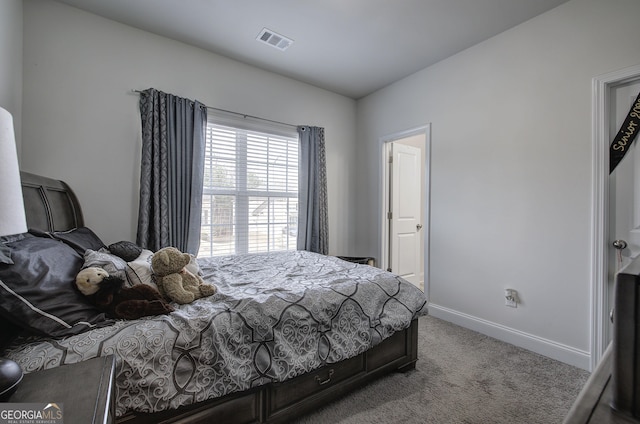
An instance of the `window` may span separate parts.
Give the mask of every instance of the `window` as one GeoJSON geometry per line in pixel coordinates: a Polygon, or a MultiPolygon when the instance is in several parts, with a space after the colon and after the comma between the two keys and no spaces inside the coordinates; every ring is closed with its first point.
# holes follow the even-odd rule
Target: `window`
{"type": "Polygon", "coordinates": [[[238,118],[215,112],[209,116],[207,124],[201,230],[201,241],[198,256],[212,256],[296,249],[298,205],[298,136],[295,128],[278,126],[248,118],[238,118]]]}

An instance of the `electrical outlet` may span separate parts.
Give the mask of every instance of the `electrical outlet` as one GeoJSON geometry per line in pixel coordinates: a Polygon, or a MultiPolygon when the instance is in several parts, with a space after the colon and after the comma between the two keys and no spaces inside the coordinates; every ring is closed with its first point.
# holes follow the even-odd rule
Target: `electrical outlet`
{"type": "Polygon", "coordinates": [[[513,308],[517,308],[518,300],[518,298],[517,291],[512,289],[505,289],[504,295],[505,297],[505,306],[511,307],[513,308]]]}

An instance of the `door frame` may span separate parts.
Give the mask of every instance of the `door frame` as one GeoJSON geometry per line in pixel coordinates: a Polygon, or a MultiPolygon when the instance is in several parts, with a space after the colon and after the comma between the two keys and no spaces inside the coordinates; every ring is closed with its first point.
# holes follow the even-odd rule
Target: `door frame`
{"type": "Polygon", "coordinates": [[[424,168],[425,178],[424,185],[425,189],[425,193],[423,193],[424,213],[422,217],[423,225],[422,231],[423,235],[424,293],[429,295],[429,281],[430,269],[429,265],[430,229],[430,172],[431,150],[431,124],[427,124],[422,126],[391,134],[384,136],[379,139],[380,174],[381,200],[379,221],[380,223],[380,267],[386,270],[389,266],[389,222],[387,215],[391,199],[389,197],[389,163],[388,159],[390,151],[390,143],[405,138],[418,135],[423,135],[425,142],[424,148],[425,158],[424,168]]]}
{"type": "Polygon", "coordinates": [[[591,349],[590,362],[591,370],[595,369],[606,349],[610,338],[608,321],[609,317],[608,270],[609,208],[609,149],[610,109],[609,105],[611,88],[623,84],[640,79],[640,64],[595,77],[592,81],[592,237],[591,254],[592,258],[591,273],[591,349]]]}

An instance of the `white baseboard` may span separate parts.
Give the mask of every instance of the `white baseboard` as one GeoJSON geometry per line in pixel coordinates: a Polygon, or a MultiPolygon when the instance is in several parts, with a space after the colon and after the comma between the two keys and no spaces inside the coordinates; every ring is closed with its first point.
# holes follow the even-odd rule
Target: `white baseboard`
{"type": "Polygon", "coordinates": [[[494,338],[571,365],[590,371],[590,353],[582,350],[549,340],[492,322],[469,315],[431,303],[428,307],[431,316],[441,319],[478,332],[494,338]]]}

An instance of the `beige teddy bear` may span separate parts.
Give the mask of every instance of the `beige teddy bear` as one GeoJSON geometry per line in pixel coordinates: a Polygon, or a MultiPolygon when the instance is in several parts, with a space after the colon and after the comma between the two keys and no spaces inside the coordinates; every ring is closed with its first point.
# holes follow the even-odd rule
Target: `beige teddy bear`
{"type": "Polygon", "coordinates": [[[205,283],[200,276],[189,271],[185,268],[191,260],[191,256],[187,253],[183,253],[175,247],[165,247],[153,254],[151,261],[152,270],[156,278],[156,283],[161,294],[170,300],[182,304],[189,303],[196,299],[212,295],[217,291],[214,285],[205,283]]]}

